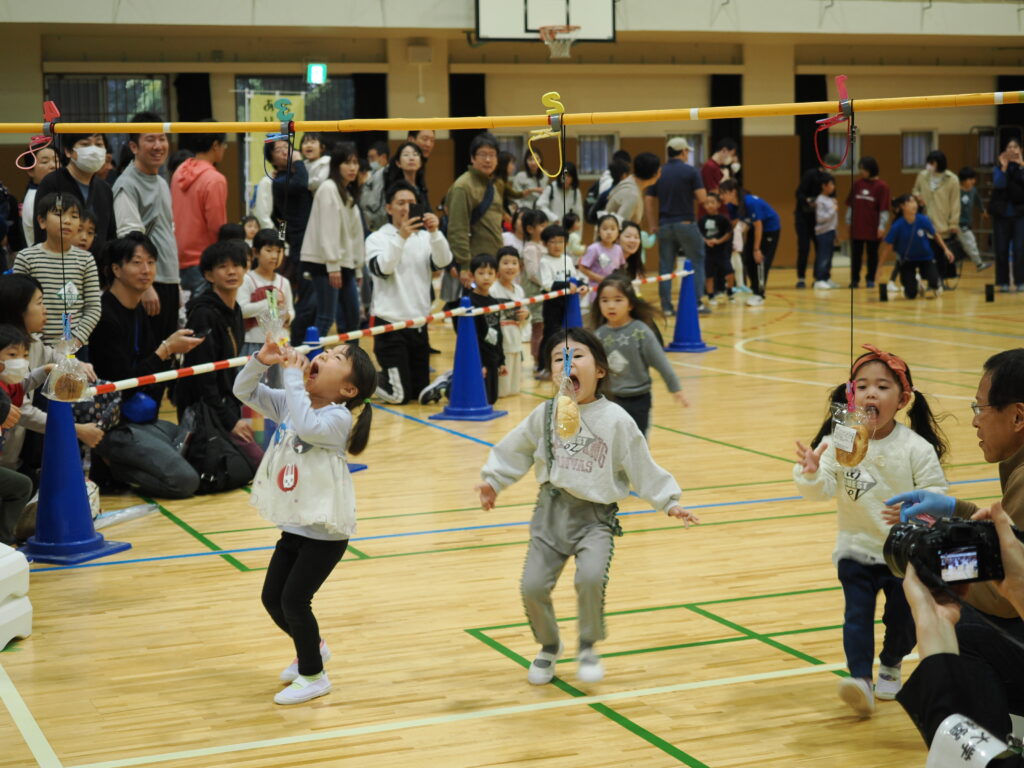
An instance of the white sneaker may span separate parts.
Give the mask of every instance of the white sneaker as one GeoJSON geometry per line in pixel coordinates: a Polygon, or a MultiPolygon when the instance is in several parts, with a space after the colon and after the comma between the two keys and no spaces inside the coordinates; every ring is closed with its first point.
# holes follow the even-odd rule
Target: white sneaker
{"type": "Polygon", "coordinates": [[[816,290],[829,290],[833,287],[829,281],[819,280],[814,282],[813,288],[816,290]]]}
{"type": "Polygon", "coordinates": [[[605,672],[602,660],[598,654],[591,648],[580,652],[577,661],[577,678],[580,682],[589,683],[595,683],[599,682],[603,679],[605,672]]]}
{"type": "Polygon", "coordinates": [[[841,287],[838,283],[830,279],[827,281],[829,289],[837,289],[841,287]]]}
{"type": "MultiPolygon", "coordinates": [[[[289,683],[293,681],[299,676],[298,667],[298,660],[296,657],[293,662],[280,673],[279,677],[282,682],[289,683]]],[[[331,657],[331,653],[325,641],[321,640],[320,645],[320,654],[323,662],[329,661],[331,657]]]]}
{"type": "Polygon", "coordinates": [[[754,294],[747,298],[746,305],[751,307],[762,306],[765,302],[764,298],[758,295],[754,294]]]}
{"type": "Polygon", "coordinates": [[[895,283],[894,281],[889,281],[887,285],[887,291],[890,293],[898,293],[900,289],[895,283]]]}
{"type": "Polygon", "coordinates": [[[862,718],[869,718],[875,709],[874,697],[871,683],[865,679],[848,677],[839,681],[838,690],[841,700],[848,705],[862,718]]]}
{"type": "Polygon", "coordinates": [[[331,684],[325,672],[321,672],[318,676],[312,677],[299,676],[287,687],[283,689],[274,696],[274,702],[281,705],[288,705],[302,703],[329,693],[331,689],[331,684]]]}
{"type": "Polygon", "coordinates": [[[879,671],[874,693],[875,697],[881,700],[893,700],[898,692],[901,690],[901,670],[899,666],[892,667],[881,665],[879,671]]]}
{"type": "Polygon", "coordinates": [[[554,676],[556,660],[563,654],[564,647],[560,641],[558,650],[553,654],[540,650],[528,670],[528,682],[534,685],[541,685],[549,683],[554,676]],[[538,661],[546,661],[549,663],[545,666],[538,666],[538,661]]]}

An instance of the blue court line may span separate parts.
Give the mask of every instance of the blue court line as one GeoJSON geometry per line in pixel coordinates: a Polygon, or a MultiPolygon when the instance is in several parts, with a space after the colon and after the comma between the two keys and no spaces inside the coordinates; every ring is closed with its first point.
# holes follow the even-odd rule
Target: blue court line
{"type": "MultiPolygon", "coordinates": [[[[209,556],[273,550],[275,545],[233,549],[211,550],[200,552],[113,561],[86,563],[75,565],[33,569],[30,573],[40,573],[73,569],[88,568],[209,556]]],[[[531,521],[517,521],[500,523],[378,535],[352,538],[352,542],[410,537],[425,535],[528,526],[531,521]]],[[[686,505],[687,509],[693,510],[801,500],[803,496],[787,496],[741,501],[711,503],[698,505],[686,505]]],[[[658,510],[648,509],[619,513],[619,517],[652,514],[659,514],[658,510]]],[[[998,477],[983,479],[955,481],[950,485],[962,485],[997,481],[998,477]]]]}
{"type": "Polygon", "coordinates": [[[375,403],[374,402],[373,407],[388,413],[399,416],[408,420],[469,440],[488,447],[493,447],[494,444],[473,436],[440,425],[433,422],[427,421],[375,403]]]}

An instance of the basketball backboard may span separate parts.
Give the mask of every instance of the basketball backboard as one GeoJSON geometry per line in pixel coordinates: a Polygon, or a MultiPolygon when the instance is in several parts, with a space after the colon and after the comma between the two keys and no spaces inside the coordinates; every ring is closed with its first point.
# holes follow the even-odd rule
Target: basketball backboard
{"type": "Polygon", "coordinates": [[[568,25],[580,27],[577,42],[615,42],[615,0],[476,0],[476,35],[480,41],[539,41],[539,31],[541,26],[568,25]]]}

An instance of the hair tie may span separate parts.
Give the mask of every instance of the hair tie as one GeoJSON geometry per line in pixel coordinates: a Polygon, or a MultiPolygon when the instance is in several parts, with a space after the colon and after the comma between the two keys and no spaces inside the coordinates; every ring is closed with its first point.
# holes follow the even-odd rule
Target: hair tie
{"type": "Polygon", "coordinates": [[[371,399],[367,397],[368,398],[364,398],[363,401],[364,405],[371,405],[371,399]]]}

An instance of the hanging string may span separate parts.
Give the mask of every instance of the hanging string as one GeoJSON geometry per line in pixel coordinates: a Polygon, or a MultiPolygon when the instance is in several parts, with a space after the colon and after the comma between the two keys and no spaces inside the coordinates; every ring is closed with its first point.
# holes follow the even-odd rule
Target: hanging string
{"type": "MultiPolygon", "coordinates": [[[[564,221],[567,213],[567,198],[566,183],[568,176],[566,165],[561,159],[565,157],[566,129],[564,121],[560,121],[558,140],[560,163],[560,178],[563,206],[562,220],[564,221]]],[[[565,303],[563,309],[563,329],[565,333],[563,354],[564,378],[569,380],[571,373],[572,355],[569,346],[568,329],[569,301],[571,301],[571,294],[566,294],[565,303]]],[[[565,247],[563,251],[563,271],[566,281],[572,285],[569,275],[571,264],[568,245],[568,235],[565,239],[565,247]]]]}
{"type": "MultiPolygon", "coordinates": [[[[856,177],[855,172],[855,160],[856,150],[855,145],[857,132],[855,123],[852,99],[849,108],[847,152],[849,156],[849,163],[851,191],[851,196],[856,177]]],[[[849,293],[850,359],[850,369],[852,370],[854,359],[854,295],[853,280],[851,276],[849,293]]]]}

